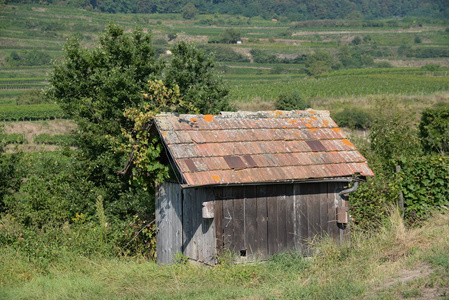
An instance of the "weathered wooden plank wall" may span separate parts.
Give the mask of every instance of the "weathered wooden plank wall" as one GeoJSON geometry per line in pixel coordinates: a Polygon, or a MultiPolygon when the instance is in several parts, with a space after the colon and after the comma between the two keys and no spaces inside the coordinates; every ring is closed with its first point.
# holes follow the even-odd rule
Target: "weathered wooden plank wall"
{"type": "Polygon", "coordinates": [[[214,220],[214,218],[203,218],[202,212],[203,202],[214,201],[215,197],[210,188],[192,188],[183,190],[183,212],[184,216],[183,221],[183,244],[182,246],[184,255],[194,260],[208,264],[214,264],[216,259],[217,250],[216,249],[216,230],[214,220]]]}
{"type": "Polygon", "coordinates": [[[157,244],[157,261],[160,263],[173,263],[176,253],[182,253],[182,217],[181,194],[181,189],[179,185],[174,183],[166,182],[159,187],[156,194],[156,224],[158,231],[156,238],[157,244]]]}
{"type": "Polygon", "coordinates": [[[221,238],[217,240],[217,248],[230,250],[238,256],[246,256],[246,260],[254,260],[260,258],[266,258],[276,253],[288,250],[299,250],[311,255],[310,241],[320,236],[328,236],[339,243],[342,236],[347,236],[348,229],[340,229],[336,221],[336,192],[343,188],[344,183],[332,182],[330,183],[306,183],[259,186],[231,187],[216,188],[215,193],[216,199],[215,214],[216,236],[221,238]]]}
{"type": "Polygon", "coordinates": [[[311,255],[310,241],[319,236],[328,236],[339,243],[349,238],[349,229],[336,222],[337,192],[343,189],[345,183],[331,182],[329,183],[311,183],[209,188],[196,188],[181,190],[179,185],[172,183],[165,183],[159,188],[156,199],[157,249],[158,263],[174,263],[175,254],[180,252],[191,259],[209,264],[215,264],[217,255],[227,248],[245,260],[263,259],[280,252],[288,250],[299,250],[311,255]],[[210,201],[214,203],[212,215],[203,216],[202,212],[203,204],[210,201]]]}
{"type": "Polygon", "coordinates": [[[244,246],[244,250],[247,251],[246,256],[257,255],[257,251],[259,248],[259,239],[257,235],[257,201],[256,186],[250,186],[245,189],[244,208],[244,239],[245,243],[244,246]]]}
{"type": "Polygon", "coordinates": [[[267,199],[267,186],[259,186],[256,190],[256,196],[257,200],[256,201],[257,209],[256,216],[257,214],[256,225],[257,226],[256,233],[256,237],[258,240],[257,249],[255,249],[256,255],[259,257],[264,258],[268,256],[268,222],[267,199]]]}

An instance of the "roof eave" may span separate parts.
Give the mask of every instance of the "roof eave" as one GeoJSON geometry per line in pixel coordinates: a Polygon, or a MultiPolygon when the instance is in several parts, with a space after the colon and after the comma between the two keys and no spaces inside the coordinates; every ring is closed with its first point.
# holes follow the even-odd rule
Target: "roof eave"
{"type": "Polygon", "coordinates": [[[365,181],[367,177],[356,174],[353,176],[336,177],[328,178],[315,178],[297,179],[277,181],[271,181],[251,182],[235,183],[231,183],[201,184],[193,185],[185,184],[181,184],[182,189],[194,188],[203,187],[214,187],[237,186],[244,186],[267,185],[287,184],[300,183],[313,183],[336,182],[356,182],[365,181]]]}

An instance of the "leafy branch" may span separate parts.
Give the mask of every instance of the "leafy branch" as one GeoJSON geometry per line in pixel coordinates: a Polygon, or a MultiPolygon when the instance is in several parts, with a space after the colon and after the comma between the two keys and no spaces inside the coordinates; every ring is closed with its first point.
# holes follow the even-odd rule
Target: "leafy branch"
{"type": "Polygon", "coordinates": [[[169,175],[169,167],[159,161],[163,147],[159,141],[159,137],[150,130],[151,126],[156,115],[162,112],[172,112],[178,110],[185,110],[198,112],[192,104],[185,101],[180,96],[179,88],[176,84],[173,88],[167,88],[161,80],[148,81],[147,89],[143,92],[143,96],[146,100],[143,104],[136,108],[129,108],[124,110],[124,115],[132,124],[132,129],[128,130],[122,127],[122,132],[125,142],[117,142],[111,136],[110,138],[116,142],[116,151],[121,151],[127,153],[132,153],[131,157],[133,165],[133,178],[141,183],[145,182],[151,184],[163,182],[169,175]]]}

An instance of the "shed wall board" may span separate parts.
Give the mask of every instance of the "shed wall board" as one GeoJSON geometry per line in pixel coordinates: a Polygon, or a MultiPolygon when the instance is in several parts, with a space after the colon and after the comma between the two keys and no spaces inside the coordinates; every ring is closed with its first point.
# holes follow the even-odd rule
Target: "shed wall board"
{"type": "Polygon", "coordinates": [[[159,263],[173,263],[176,253],[182,253],[191,259],[208,264],[215,264],[217,255],[224,250],[230,250],[245,260],[265,259],[274,254],[289,250],[298,250],[311,255],[310,241],[319,236],[328,236],[339,243],[349,238],[349,228],[340,226],[336,221],[337,193],[347,184],[342,182],[281,184],[275,185],[193,188],[182,190],[178,184],[168,182],[161,185],[156,196],[157,254],[159,263]],[[202,212],[203,202],[214,202],[213,208],[214,218],[203,218],[202,212]]]}
{"type": "Polygon", "coordinates": [[[183,239],[183,243],[182,247],[184,255],[191,259],[208,264],[214,264],[216,259],[217,250],[216,249],[216,232],[214,218],[203,218],[202,212],[203,202],[214,201],[215,197],[211,188],[192,188],[182,190],[183,196],[183,239]]]}
{"type": "Polygon", "coordinates": [[[274,254],[289,250],[299,250],[308,255],[311,255],[310,241],[319,237],[328,236],[338,243],[347,236],[348,228],[339,228],[336,219],[336,194],[347,183],[339,182],[332,182],[328,183],[306,183],[232,187],[220,187],[215,189],[216,201],[221,203],[216,205],[215,216],[215,225],[222,227],[217,229],[217,236],[221,235],[223,239],[217,241],[217,247],[229,250],[239,256],[246,252],[246,260],[264,259],[274,254]]]}
{"type": "Polygon", "coordinates": [[[174,183],[166,182],[159,186],[156,195],[156,218],[157,234],[156,238],[157,246],[157,261],[160,263],[174,263],[175,253],[182,253],[182,204],[181,189],[179,185],[174,183]]]}

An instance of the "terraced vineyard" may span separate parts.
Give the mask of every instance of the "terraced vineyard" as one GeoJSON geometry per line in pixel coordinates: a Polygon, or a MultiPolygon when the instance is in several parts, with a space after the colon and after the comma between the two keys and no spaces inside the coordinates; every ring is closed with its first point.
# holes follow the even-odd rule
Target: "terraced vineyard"
{"type": "Polygon", "coordinates": [[[58,104],[39,104],[35,105],[1,105],[0,120],[7,121],[31,121],[36,120],[49,119],[64,118],[64,114],[60,108],[58,104]]]}
{"type": "Polygon", "coordinates": [[[273,75],[257,76],[235,75],[228,77],[228,81],[231,87],[231,98],[239,102],[251,101],[255,98],[270,101],[277,98],[282,93],[289,93],[295,91],[300,92],[304,97],[345,98],[361,97],[371,95],[427,95],[439,92],[444,92],[449,91],[449,78],[447,75],[435,76],[431,73],[420,73],[420,69],[405,69],[392,71],[391,69],[372,69],[363,69],[361,70],[351,70],[352,74],[344,74],[348,72],[337,72],[315,78],[304,78],[304,75],[293,75],[285,76],[273,75]]]}
{"type": "Polygon", "coordinates": [[[407,56],[416,53],[435,53],[443,55],[449,44],[448,21],[408,19],[391,21],[378,20],[383,27],[356,27],[332,28],[318,22],[312,27],[307,23],[274,22],[257,17],[252,18],[224,15],[201,15],[191,20],[183,20],[180,14],[106,14],[52,5],[15,4],[1,6],[0,15],[0,121],[34,120],[64,118],[62,112],[55,104],[17,105],[17,97],[31,90],[40,90],[48,87],[48,75],[51,70],[51,61],[60,59],[63,55],[63,46],[69,35],[78,35],[83,45],[90,47],[97,43],[99,35],[110,21],[128,28],[138,26],[153,33],[153,39],[156,52],[163,56],[173,43],[182,40],[190,41],[205,49],[217,53],[218,69],[222,71],[224,80],[230,88],[230,97],[234,103],[248,103],[262,100],[269,102],[277,98],[282,93],[298,91],[306,98],[352,98],[373,95],[426,95],[449,91],[449,61],[447,57],[427,58],[416,58],[407,56]],[[437,68],[431,71],[418,67],[398,68],[383,68],[343,69],[314,77],[306,76],[306,61],[287,61],[321,51],[327,51],[337,60],[345,48],[362,50],[376,60],[396,65],[400,64],[417,65],[434,64],[437,68]],[[221,44],[207,45],[208,41],[218,39],[229,28],[239,30],[243,44],[225,45],[221,44]],[[261,58],[254,57],[252,50],[259,50],[270,62],[260,62],[261,58]],[[360,40],[360,45],[353,42],[357,36],[360,40]],[[221,53],[233,54],[223,58],[221,53]]]}

